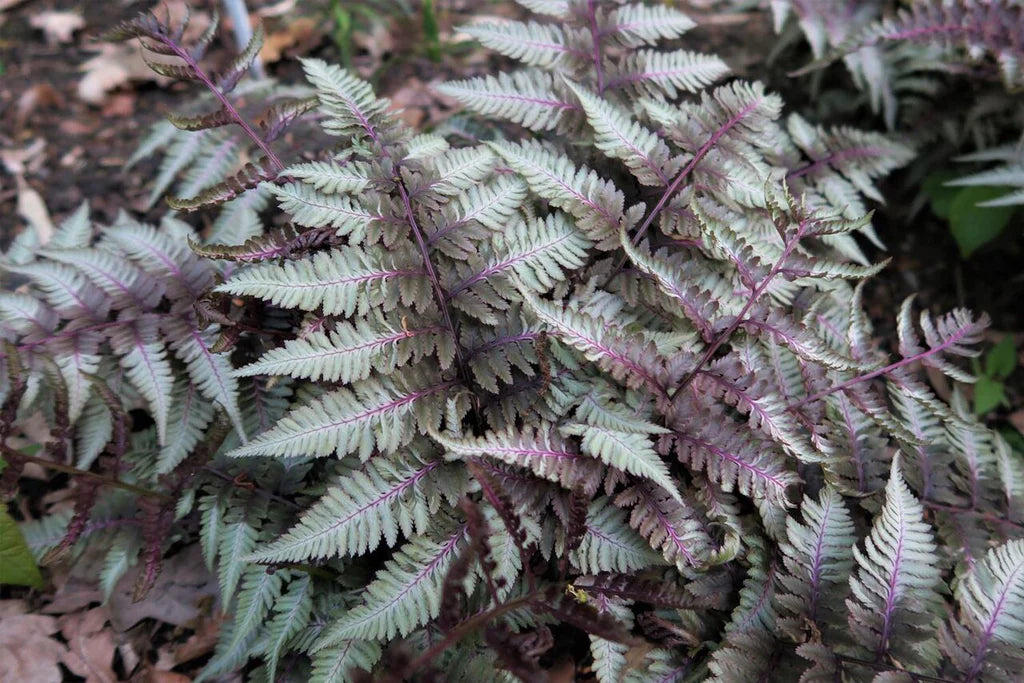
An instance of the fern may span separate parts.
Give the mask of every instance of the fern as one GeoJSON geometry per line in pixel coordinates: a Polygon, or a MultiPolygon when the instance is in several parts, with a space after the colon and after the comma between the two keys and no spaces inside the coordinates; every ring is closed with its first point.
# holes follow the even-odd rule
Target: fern
{"type": "Polygon", "coordinates": [[[935,550],[934,537],[923,517],[923,509],[907,488],[898,466],[899,460],[894,458],[892,471],[886,489],[886,501],[866,541],[864,552],[855,547],[854,552],[857,568],[850,580],[852,595],[849,601],[851,633],[877,659],[890,657],[917,670],[925,670],[933,667],[938,654],[936,643],[927,641],[933,632],[938,596],[936,588],[941,575],[932,558],[935,550]]]}
{"type": "Polygon", "coordinates": [[[581,629],[598,680],[840,680],[1011,676],[1021,638],[1013,609],[1020,600],[1021,467],[1002,440],[969,414],[960,395],[945,403],[918,376],[923,365],[961,384],[987,320],[963,310],[914,318],[910,299],[897,316],[896,358],[874,348],[858,282],[877,273],[858,241],[873,238],[869,205],[882,199],[877,183],[912,156],[908,147],[875,133],[809,124],[760,83],[731,80],[719,57],[657,46],[686,36],[694,21],[664,4],[523,0],[540,15],[524,23],[472,24],[466,32],[527,68],[439,87],[485,117],[479,145],[463,135],[415,134],[357,77],[317,59],[302,63],[315,98],[272,102],[264,126],[251,125],[236,106],[247,85],[241,79],[256,41],[218,77],[206,73],[178,33],[147,14],[120,30],[178,62],[158,69],[206,87],[209,107],[175,117],[142,151],[171,146],[155,184],[160,194],[175,181],[191,195],[175,206],[213,211],[205,238],[174,218],[157,230],[124,218],[96,238],[82,209],[44,246],[20,236],[2,262],[13,289],[0,295],[0,332],[4,340],[0,436],[16,436],[29,416],[40,412],[53,435],[40,456],[4,444],[4,491],[28,465],[72,457],[79,502],[72,511],[25,526],[32,552],[49,558],[103,542],[105,589],[136,563],[150,585],[164,553],[193,543],[216,576],[227,619],[202,679],[238,671],[254,679],[358,680],[363,676],[495,680],[544,675],[545,655],[581,629]],[[330,141],[289,164],[270,147],[309,108],[330,141]]]}

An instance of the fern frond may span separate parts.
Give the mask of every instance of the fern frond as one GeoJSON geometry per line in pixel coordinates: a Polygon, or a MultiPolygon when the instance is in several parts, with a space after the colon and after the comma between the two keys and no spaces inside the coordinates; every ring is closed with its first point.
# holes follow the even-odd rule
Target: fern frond
{"type": "Polygon", "coordinates": [[[390,373],[400,366],[416,360],[433,351],[435,343],[431,336],[444,331],[439,327],[426,327],[418,330],[394,329],[382,322],[372,324],[364,320],[357,320],[355,324],[342,322],[331,332],[315,331],[303,337],[288,341],[282,346],[271,350],[257,361],[235,371],[235,376],[273,375],[286,375],[299,379],[320,380],[348,384],[369,377],[372,372],[390,373]]]}
{"type": "Polygon", "coordinates": [[[338,67],[317,59],[306,58],[302,60],[302,66],[310,83],[316,88],[321,107],[326,115],[321,124],[325,131],[333,135],[355,138],[368,137],[376,144],[381,144],[380,127],[389,123],[387,114],[388,102],[375,97],[370,85],[338,67]]]}
{"type": "Polygon", "coordinates": [[[368,673],[380,659],[382,654],[381,647],[376,642],[364,640],[348,640],[338,645],[322,649],[313,655],[312,668],[310,683],[345,683],[351,680],[357,670],[368,673]]]}
{"type": "Polygon", "coordinates": [[[439,91],[455,99],[482,116],[502,118],[534,131],[541,132],[555,129],[565,118],[566,113],[578,108],[556,93],[552,76],[542,71],[524,70],[509,74],[501,72],[497,75],[450,82],[438,86],[439,91]]]}
{"type": "Polygon", "coordinates": [[[165,291],[159,281],[135,265],[112,252],[102,249],[79,249],[77,250],[48,250],[44,252],[46,258],[73,267],[107,295],[112,307],[118,309],[133,308],[143,311],[153,310],[165,291]]]}
{"type": "Polygon", "coordinates": [[[611,16],[605,32],[626,47],[634,48],[643,45],[655,44],[661,40],[676,39],[697,25],[686,15],[673,8],[661,5],[652,6],[641,3],[632,3],[617,8],[611,16]]]}
{"type": "Polygon", "coordinates": [[[501,239],[495,239],[494,254],[477,272],[448,288],[449,296],[457,306],[463,293],[481,295],[480,289],[483,284],[496,296],[504,298],[501,287],[496,282],[503,275],[535,293],[544,293],[563,280],[567,271],[580,267],[584,263],[587,251],[591,244],[564,214],[556,212],[541,220],[519,221],[507,229],[501,239]]]}
{"type": "Polygon", "coordinates": [[[666,371],[653,346],[615,329],[590,316],[563,309],[525,293],[523,298],[538,318],[550,328],[552,332],[583,353],[590,360],[596,362],[613,377],[632,388],[643,386],[660,394],[664,394],[666,383],[666,371]]]}
{"type": "Polygon", "coordinates": [[[726,492],[736,490],[751,497],[767,499],[778,505],[786,505],[787,489],[799,480],[786,465],[785,459],[767,443],[731,422],[724,411],[716,410],[702,422],[688,421],[688,429],[673,433],[678,459],[693,469],[702,472],[726,492]]]}
{"type": "Polygon", "coordinates": [[[680,92],[696,93],[730,74],[729,68],[719,57],[682,50],[667,52],[652,50],[637,50],[622,58],[610,74],[607,87],[626,90],[641,96],[676,98],[680,92]]]}
{"type": "Polygon", "coordinates": [[[916,670],[933,668],[939,653],[933,638],[938,598],[937,587],[940,577],[935,555],[936,548],[932,531],[923,518],[923,508],[909,490],[902,476],[898,458],[894,458],[890,478],[885,491],[885,503],[865,543],[864,550],[854,547],[856,570],[849,580],[853,596],[847,600],[850,630],[863,650],[878,658],[888,657],[916,670]]]}
{"type": "Polygon", "coordinates": [[[132,324],[115,329],[110,338],[111,346],[118,355],[128,380],[146,400],[156,425],[160,446],[167,442],[167,428],[174,376],[164,344],[159,341],[157,321],[153,319],[140,319],[132,324]]]}
{"type": "Polygon", "coordinates": [[[93,233],[93,225],[90,220],[88,203],[83,201],[75,211],[62,221],[47,244],[48,248],[67,249],[87,248],[92,241],[93,233]]]}
{"type": "MultiPolygon", "coordinates": [[[[787,121],[787,129],[794,142],[810,161],[791,172],[786,177],[790,183],[799,178],[802,183],[811,182],[825,187],[820,191],[827,195],[835,194],[837,190],[827,188],[827,184],[836,181],[834,174],[853,185],[856,191],[851,193],[839,190],[843,194],[862,194],[881,203],[883,198],[874,185],[874,180],[909,162],[916,153],[909,147],[879,134],[866,132],[846,127],[839,127],[828,130],[821,126],[813,126],[797,114],[791,114],[787,121]]],[[[864,214],[864,210],[854,212],[864,214]]]]}
{"type": "MultiPolygon", "coordinates": [[[[222,598],[226,603],[231,600],[243,572],[247,565],[243,558],[253,551],[256,545],[257,535],[257,530],[244,520],[225,525],[220,535],[218,551],[218,581],[222,598]]],[[[254,572],[261,568],[254,568],[254,572]]]]}
{"type": "Polygon", "coordinates": [[[223,630],[212,659],[206,665],[196,680],[202,680],[236,668],[247,659],[249,650],[272,606],[278,603],[289,572],[285,570],[269,573],[259,566],[249,566],[243,573],[242,583],[233,612],[233,618],[227,628],[223,630]]]}
{"type": "Polygon", "coordinates": [[[494,169],[494,155],[488,147],[481,145],[473,147],[450,149],[426,161],[433,175],[425,188],[443,197],[453,197],[478,185],[488,177],[494,169]]]}
{"type": "Polygon", "coordinates": [[[531,190],[550,202],[552,206],[562,209],[577,219],[577,226],[595,242],[598,248],[607,250],[617,244],[616,236],[624,217],[624,197],[614,184],[601,178],[593,171],[585,166],[578,168],[565,157],[557,154],[550,148],[538,142],[523,142],[516,145],[505,143],[491,143],[491,148],[529,183],[531,190]]]}
{"type": "Polygon", "coordinates": [[[561,29],[554,25],[531,22],[509,22],[501,24],[484,23],[465,26],[460,29],[490,49],[531,66],[550,68],[556,67],[567,55],[572,55],[574,50],[566,45],[565,37],[561,29]]]}
{"type": "Polygon", "coordinates": [[[285,174],[300,180],[318,190],[328,194],[358,193],[368,187],[372,181],[369,174],[369,169],[359,162],[353,162],[343,165],[333,161],[315,161],[291,166],[285,170],[285,174]]]}
{"type": "Polygon", "coordinates": [[[275,601],[270,619],[267,624],[267,639],[265,660],[270,680],[274,680],[278,663],[287,643],[297,635],[309,623],[313,606],[313,580],[307,575],[292,580],[283,595],[275,601]]]}
{"type": "Polygon", "coordinates": [[[411,265],[412,258],[402,254],[388,253],[372,248],[345,247],[326,252],[320,252],[310,258],[288,261],[283,264],[261,263],[240,272],[214,290],[240,296],[253,296],[267,300],[278,306],[313,311],[321,310],[325,315],[366,315],[367,311],[379,307],[386,311],[393,309],[400,301],[407,306],[416,305],[420,308],[429,306],[430,294],[425,282],[420,294],[408,286],[402,287],[395,281],[404,278],[425,279],[421,265],[411,265]]]}
{"type": "Polygon", "coordinates": [[[792,615],[780,620],[780,625],[793,638],[801,640],[806,623],[814,624],[819,630],[840,624],[837,605],[841,605],[847,594],[848,577],[853,566],[853,549],[856,537],[853,521],[841,497],[835,489],[826,486],[820,493],[817,501],[805,495],[801,508],[802,523],[791,517],[787,519],[787,540],[782,546],[784,564],[787,573],[781,573],[779,579],[782,590],[776,599],[784,614],[792,615]]]}
{"type": "Polygon", "coordinates": [[[249,556],[246,560],[254,562],[299,562],[337,556],[361,555],[374,550],[383,539],[388,547],[394,547],[400,533],[406,537],[425,532],[430,526],[431,513],[436,510],[436,495],[428,493],[438,485],[435,480],[448,474],[439,461],[390,461],[378,458],[370,461],[361,469],[341,477],[329,486],[324,497],[307,510],[297,524],[282,537],[249,556]]]}
{"type": "Polygon", "coordinates": [[[175,389],[168,420],[168,440],[160,449],[156,465],[157,472],[164,474],[172,472],[193,450],[200,441],[214,417],[214,406],[204,399],[199,390],[194,384],[190,383],[186,386],[179,386],[175,389]]]}
{"type": "Polygon", "coordinates": [[[368,379],[326,394],[312,402],[292,410],[270,430],[261,434],[248,444],[230,452],[232,457],[270,456],[290,458],[311,456],[320,457],[336,454],[340,457],[350,453],[358,453],[361,460],[366,461],[376,448],[389,454],[409,442],[415,433],[417,421],[426,427],[417,417],[422,400],[452,386],[452,381],[433,381],[414,373],[407,378],[396,375],[385,379],[368,379]]]}
{"type": "Polygon", "coordinates": [[[957,670],[968,683],[978,680],[1006,680],[1013,677],[1024,662],[1024,624],[1020,617],[1024,610],[1024,541],[1014,539],[988,551],[984,558],[957,588],[957,596],[960,607],[960,621],[951,618],[941,633],[943,648],[951,658],[957,670]]]}
{"type": "Polygon", "coordinates": [[[630,510],[630,525],[647,540],[653,549],[661,551],[665,561],[674,564],[683,572],[688,567],[702,567],[708,565],[712,549],[712,543],[698,510],[688,501],[679,503],[679,496],[647,483],[630,486],[616,496],[615,505],[630,510]]]}
{"type": "Polygon", "coordinates": [[[414,537],[397,551],[366,588],[363,603],[350,610],[329,626],[314,647],[315,652],[345,640],[358,639],[387,641],[399,636],[404,637],[439,614],[441,586],[448,568],[467,541],[465,527],[459,524],[454,531],[414,537]]]}
{"type": "Polygon", "coordinates": [[[217,404],[225,411],[238,435],[244,443],[247,438],[238,401],[238,383],[232,372],[230,360],[226,355],[214,353],[213,348],[215,340],[211,330],[202,330],[190,321],[172,319],[164,322],[161,327],[167,338],[171,340],[171,347],[175,353],[186,365],[189,376],[205,397],[217,404]]]}
{"type": "Polygon", "coordinates": [[[442,209],[442,216],[437,219],[435,231],[427,238],[427,244],[440,250],[453,259],[464,260],[475,254],[478,247],[477,243],[491,233],[498,233],[509,223],[513,221],[516,213],[521,207],[527,195],[527,188],[521,180],[501,176],[491,182],[481,186],[475,185],[456,195],[442,209]]]}
{"type": "Polygon", "coordinates": [[[964,309],[957,309],[935,321],[928,311],[922,311],[919,320],[928,349],[924,349],[911,319],[913,296],[903,301],[898,318],[899,351],[906,361],[920,360],[924,365],[935,368],[955,380],[973,384],[975,378],[945,359],[946,355],[974,358],[980,353],[968,346],[979,343],[981,334],[988,325],[989,319],[984,315],[975,320],[971,312],[964,309]]]}
{"type": "Polygon", "coordinates": [[[461,458],[480,457],[494,458],[505,463],[528,469],[540,478],[557,483],[570,491],[591,477],[581,476],[590,468],[587,464],[589,459],[578,453],[553,430],[549,427],[532,428],[528,427],[521,430],[507,430],[503,432],[492,432],[476,438],[455,438],[442,434],[432,435],[450,454],[461,458]]]}
{"type": "Polygon", "coordinates": [[[776,616],[772,602],[776,588],[775,577],[777,570],[776,564],[767,560],[755,540],[755,548],[758,552],[752,553],[751,565],[739,594],[739,603],[733,611],[724,629],[726,634],[721,647],[714,652],[707,666],[715,676],[709,680],[719,683],[727,683],[734,680],[754,680],[771,677],[773,668],[774,633],[776,628],[776,616]]]}
{"type": "Polygon", "coordinates": [[[580,571],[587,574],[598,574],[604,572],[615,572],[628,573],[653,564],[663,564],[662,560],[628,524],[625,512],[612,505],[610,498],[602,496],[594,500],[587,509],[583,536],[577,547],[568,553],[569,561],[580,571]]]}
{"type": "Polygon", "coordinates": [[[680,160],[672,157],[671,150],[660,138],[633,120],[627,112],[581,87],[568,82],[568,86],[580,101],[589,123],[595,132],[594,145],[607,156],[621,160],[642,184],[667,188],[672,182],[671,178],[681,165],[680,160]]]}
{"type": "Polygon", "coordinates": [[[279,200],[279,204],[282,210],[288,212],[296,223],[303,226],[319,228],[329,226],[335,228],[338,236],[356,235],[355,240],[359,242],[369,226],[384,217],[360,206],[347,197],[335,194],[327,194],[307,185],[298,183],[281,186],[276,186],[271,189],[279,200]]]}
{"type": "Polygon", "coordinates": [[[587,454],[600,460],[609,466],[629,474],[649,480],[659,486],[681,506],[686,505],[678,487],[669,474],[666,464],[661,460],[648,435],[634,432],[622,432],[617,430],[589,425],[569,425],[561,429],[563,434],[581,437],[581,449],[587,454]]]}

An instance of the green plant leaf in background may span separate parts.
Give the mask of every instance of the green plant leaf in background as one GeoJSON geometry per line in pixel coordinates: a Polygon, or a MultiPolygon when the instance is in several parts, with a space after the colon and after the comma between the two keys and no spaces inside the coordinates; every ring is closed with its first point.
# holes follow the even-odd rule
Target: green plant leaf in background
{"type": "Polygon", "coordinates": [[[984,186],[973,186],[960,189],[953,198],[949,210],[949,220],[952,233],[957,242],[963,257],[968,258],[979,248],[990,242],[1000,235],[1009,223],[1015,207],[979,207],[978,204],[1004,195],[1008,188],[984,186]]]}
{"type": "Polygon", "coordinates": [[[1012,335],[1007,335],[985,355],[985,374],[992,378],[1005,379],[1009,377],[1017,366],[1017,352],[1012,335]]]}
{"type": "Polygon", "coordinates": [[[8,512],[6,508],[0,508],[0,585],[15,585],[39,588],[43,587],[43,578],[23,537],[16,521],[8,512]]]}
{"type": "Polygon", "coordinates": [[[440,34],[438,20],[435,12],[433,0],[424,0],[422,7],[423,30],[424,32],[426,51],[428,58],[433,62],[437,63],[441,61],[441,51],[440,34]]]}
{"type": "Polygon", "coordinates": [[[1004,386],[1002,382],[986,376],[980,376],[974,386],[974,395],[975,413],[981,415],[994,409],[1000,405],[1004,399],[1004,386]]]}
{"type": "Polygon", "coordinates": [[[985,354],[983,371],[979,373],[978,381],[974,384],[974,403],[975,413],[981,415],[994,409],[1004,402],[1005,398],[1004,380],[1012,374],[1017,365],[1017,353],[1013,338],[1007,335],[985,354]]]}
{"type": "Polygon", "coordinates": [[[922,190],[929,199],[929,205],[933,213],[938,217],[948,221],[953,201],[961,189],[944,185],[949,181],[954,180],[959,177],[958,173],[952,170],[940,170],[929,174],[922,183],[922,190]]]}

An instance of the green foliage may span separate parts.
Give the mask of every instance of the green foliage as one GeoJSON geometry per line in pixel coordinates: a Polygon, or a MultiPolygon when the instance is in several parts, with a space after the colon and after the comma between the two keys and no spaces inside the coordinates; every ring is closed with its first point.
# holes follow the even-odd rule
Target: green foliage
{"type": "Polygon", "coordinates": [[[929,198],[932,211],[937,216],[949,222],[950,228],[964,258],[969,258],[979,249],[999,237],[1010,224],[1015,211],[1012,206],[993,206],[990,200],[1004,195],[1006,188],[978,185],[965,185],[957,180],[958,175],[950,171],[932,173],[922,185],[922,189],[929,198]]]}
{"type": "Polygon", "coordinates": [[[43,578],[15,520],[8,512],[6,508],[0,510],[0,585],[6,585],[27,586],[35,588],[43,588],[43,578]]]}
{"type": "Polygon", "coordinates": [[[974,411],[980,415],[985,414],[1001,405],[1005,402],[1005,393],[1004,381],[1009,378],[1018,365],[1017,349],[1012,336],[1008,335],[984,354],[977,382],[974,387],[974,411]]]}
{"type": "Polygon", "coordinates": [[[949,220],[952,233],[956,239],[964,258],[970,257],[976,250],[997,238],[1010,223],[1014,210],[1010,207],[981,206],[987,201],[1002,194],[1002,188],[981,186],[965,188],[957,192],[950,205],[949,220]]]}

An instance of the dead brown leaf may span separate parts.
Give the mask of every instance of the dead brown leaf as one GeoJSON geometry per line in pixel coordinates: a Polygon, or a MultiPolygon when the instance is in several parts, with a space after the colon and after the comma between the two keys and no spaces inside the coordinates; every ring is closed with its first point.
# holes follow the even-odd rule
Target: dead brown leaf
{"type": "Polygon", "coordinates": [[[22,681],[34,683],[62,683],[63,677],[59,664],[63,661],[67,651],[66,647],[49,636],[58,631],[57,620],[52,617],[35,614],[24,614],[0,618],[0,681],[22,681]]]}
{"type": "Polygon", "coordinates": [[[32,27],[41,30],[44,34],[48,43],[52,45],[72,42],[73,34],[85,26],[84,18],[78,13],[71,11],[45,11],[31,17],[29,22],[32,27]]]}
{"type": "Polygon", "coordinates": [[[17,599],[12,599],[10,600],[0,600],[0,619],[6,617],[19,615],[27,613],[29,609],[28,601],[17,599]]]}
{"type": "Polygon", "coordinates": [[[103,116],[108,117],[127,118],[133,114],[135,106],[136,98],[133,94],[125,93],[111,95],[104,105],[102,111],[103,116]]]}
{"type": "Polygon", "coordinates": [[[178,626],[183,626],[193,622],[203,614],[202,605],[218,593],[216,580],[205,567],[199,546],[191,546],[180,553],[165,560],[163,568],[154,586],[145,599],[139,602],[133,602],[134,585],[139,568],[127,573],[117,585],[109,601],[110,621],[119,633],[127,630],[143,619],[150,618],[178,626]]]}
{"type": "Polygon", "coordinates": [[[108,615],[104,607],[98,607],[87,611],[65,615],[59,619],[61,633],[68,645],[69,650],[64,659],[65,664],[73,673],[86,679],[86,683],[115,683],[118,679],[112,668],[115,650],[114,636],[111,628],[107,626],[108,615]]]}
{"type": "Polygon", "coordinates": [[[146,680],[150,683],[191,683],[191,678],[183,674],[167,671],[159,671],[155,670],[149,672],[146,680]]]}
{"type": "Polygon", "coordinates": [[[55,228],[45,203],[41,195],[27,183],[22,176],[18,174],[16,181],[18,190],[17,207],[17,212],[29,225],[36,232],[40,246],[47,244],[53,235],[55,228]]]}
{"type": "Polygon", "coordinates": [[[64,97],[47,82],[41,82],[27,89],[18,99],[16,109],[15,127],[19,129],[23,128],[31,115],[39,108],[61,107],[64,102],[64,97]]]}
{"type": "Polygon", "coordinates": [[[318,23],[311,17],[300,17],[285,25],[282,29],[271,32],[266,35],[259,55],[263,63],[273,63],[282,59],[290,48],[308,43],[318,35],[318,23]]]}
{"type": "Polygon", "coordinates": [[[128,44],[116,44],[106,43],[99,46],[100,53],[82,64],[80,69],[85,74],[78,85],[78,97],[91,104],[102,104],[109,92],[131,82],[143,82],[152,80],[165,85],[169,80],[153,72],[143,59],[138,47],[128,44]]]}
{"type": "Polygon", "coordinates": [[[217,643],[221,627],[226,619],[226,615],[218,613],[202,619],[194,632],[184,643],[172,642],[163,645],[158,651],[158,656],[154,668],[158,670],[170,670],[181,664],[188,662],[205,655],[213,650],[217,643]]]}
{"type": "Polygon", "coordinates": [[[43,153],[47,142],[42,138],[37,138],[27,147],[19,149],[0,149],[0,161],[11,176],[24,175],[38,170],[45,160],[43,153]]]}

